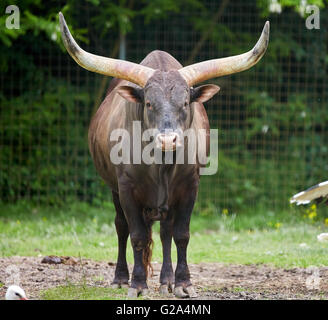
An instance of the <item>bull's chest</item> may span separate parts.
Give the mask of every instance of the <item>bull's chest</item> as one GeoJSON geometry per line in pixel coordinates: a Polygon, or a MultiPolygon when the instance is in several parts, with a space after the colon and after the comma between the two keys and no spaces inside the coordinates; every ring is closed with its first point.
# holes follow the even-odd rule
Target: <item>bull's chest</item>
{"type": "Polygon", "coordinates": [[[140,175],[138,179],[134,181],[134,188],[133,193],[137,202],[141,204],[143,208],[155,209],[159,209],[168,207],[169,203],[170,205],[174,199],[173,193],[174,185],[174,177],[170,171],[164,173],[159,170],[154,170],[150,172],[144,172],[140,175]]]}
{"type": "Polygon", "coordinates": [[[174,166],[168,167],[169,166],[157,167],[142,171],[133,180],[133,195],[136,201],[143,209],[144,217],[153,220],[161,220],[165,218],[169,209],[174,208],[186,194],[195,180],[199,179],[194,167],[188,169],[174,166]]]}

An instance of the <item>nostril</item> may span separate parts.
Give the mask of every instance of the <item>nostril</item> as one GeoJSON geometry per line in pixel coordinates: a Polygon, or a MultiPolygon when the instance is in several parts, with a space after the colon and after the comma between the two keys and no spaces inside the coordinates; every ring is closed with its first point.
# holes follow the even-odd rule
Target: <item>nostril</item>
{"type": "Polygon", "coordinates": [[[177,136],[174,136],[173,141],[175,143],[177,139],[177,136]]]}

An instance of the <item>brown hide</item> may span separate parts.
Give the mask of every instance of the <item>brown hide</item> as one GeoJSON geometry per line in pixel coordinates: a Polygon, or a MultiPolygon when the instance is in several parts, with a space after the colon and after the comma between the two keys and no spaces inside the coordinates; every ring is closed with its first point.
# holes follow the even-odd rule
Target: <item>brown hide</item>
{"type": "MultiPolygon", "coordinates": [[[[110,149],[114,142],[109,143],[109,136],[114,129],[123,128],[130,130],[132,121],[138,119],[138,113],[143,106],[137,104],[128,102],[119,95],[115,90],[120,86],[124,85],[137,86],[130,82],[114,78],[111,83],[105,99],[102,103],[91,121],[89,129],[89,148],[97,170],[100,175],[110,187],[114,191],[118,192],[117,170],[110,160],[110,149]]],[[[139,64],[164,71],[177,70],[183,66],[173,57],[165,52],[156,50],[147,55],[145,59],[139,64]]],[[[209,124],[207,115],[205,110],[203,104],[195,102],[190,106],[194,108],[194,112],[193,121],[191,127],[195,129],[206,129],[207,134],[206,143],[206,149],[207,155],[209,148],[209,124]]],[[[198,173],[198,165],[192,165],[187,171],[193,171],[192,176],[198,173]]],[[[180,186],[179,180],[183,178],[176,175],[174,179],[180,186]]],[[[175,196],[179,196],[179,188],[177,188],[175,196]]],[[[148,171],[151,172],[151,167],[148,171]]]]}

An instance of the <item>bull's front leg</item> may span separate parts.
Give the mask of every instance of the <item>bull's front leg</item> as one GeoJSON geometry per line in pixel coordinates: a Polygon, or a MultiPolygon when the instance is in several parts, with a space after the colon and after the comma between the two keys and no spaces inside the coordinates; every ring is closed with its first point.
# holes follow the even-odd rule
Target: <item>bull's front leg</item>
{"type": "Polygon", "coordinates": [[[192,298],[197,297],[197,295],[194,289],[190,280],[190,274],[187,262],[187,249],[190,237],[189,228],[191,215],[194,205],[197,194],[198,184],[196,184],[194,190],[189,190],[188,194],[180,203],[175,213],[174,219],[173,234],[174,241],[176,245],[177,249],[177,265],[175,273],[175,286],[174,293],[176,297],[184,298],[188,297],[192,298]]]}
{"type": "Polygon", "coordinates": [[[160,289],[160,293],[164,295],[168,295],[171,290],[172,292],[172,288],[174,281],[174,275],[172,266],[171,253],[171,248],[173,228],[173,218],[170,212],[165,220],[161,221],[160,226],[160,236],[162,244],[163,254],[163,262],[161,271],[160,276],[160,282],[161,284],[160,289]]]}
{"type": "Polygon", "coordinates": [[[147,281],[147,263],[145,262],[145,258],[149,249],[149,244],[151,235],[149,227],[145,224],[142,213],[142,210],[135,200],[132,191],[130,187],[124,184],[119,186],[119,193],[121,205],[128,223],[130,238],[134,256],[134,265],[130,287],[128,291],[128,297],[135,298],[140,294],[146,294],[148,290],[147,281]]]}
{"type": "Polygon", "coordinates": [[[113,200],[116,210],[115,224],[118,238],[118,255],[114,279],[112,283],[112,287],[115,288],[128,287],[129,273],[126,258],[126,252],[127,240],[129,235],[129,231],[127,222],[123,211],[120,203],[119,196],[116,192],[112,192],[113,196],[113,200]]]}

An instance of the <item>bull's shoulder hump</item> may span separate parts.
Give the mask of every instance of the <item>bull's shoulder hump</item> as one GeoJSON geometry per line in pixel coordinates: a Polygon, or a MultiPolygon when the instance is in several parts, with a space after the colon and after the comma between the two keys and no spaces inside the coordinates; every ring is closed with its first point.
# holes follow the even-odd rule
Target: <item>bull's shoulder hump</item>
{"type": "Polygon", "coordinates": [[[142,60],[140,64],[154,69],[158,69],[163,71],[176,70],[182,68],[182,66],[173,56],[168,53],[164,51],[159,50],[155,50],[151,52],[142,60]]]}
{"type": "MultiPolygon", "coordinates": [[[[182,66],[173,56],[168,53],[164,51],[159,50],[155,50],[151,52],[141,61],[141,63],[140,64],[154,69],[158,69],[163,71],[176,70],[182,68],[182,66]]],[[[107,88],[106,96],[107,96],[112,92],[113,92],[115,88],[119,86],[123,80],[117,78],[113,78],[110,83],[108,90],[107,88]]]]}

